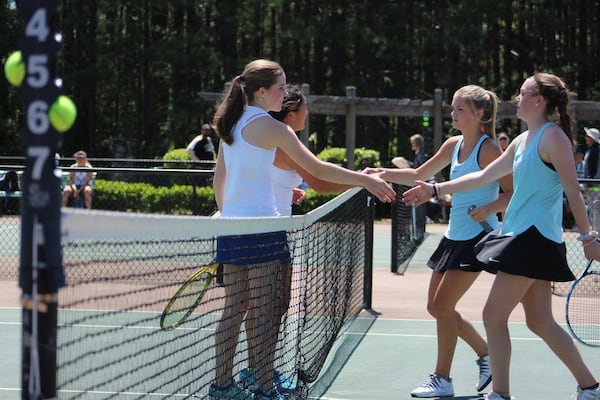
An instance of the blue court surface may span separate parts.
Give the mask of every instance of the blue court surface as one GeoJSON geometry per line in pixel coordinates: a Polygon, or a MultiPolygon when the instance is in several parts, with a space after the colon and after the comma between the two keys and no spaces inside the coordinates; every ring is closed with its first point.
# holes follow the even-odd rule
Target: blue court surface
{"type": "MultiPolygon", "coordinates": [[[[396,400],[411,399],[410,391],[420,384],[434,368],[436,353],[436,329],[434,320],[426,313],[425,304],[427,287],[430,273],[425,264],[428,257],[437,245],[444,227],[437,225],[427,225],[427,237],[411,261],[405,273],[401,275],[389,272],[391,239],[388,225],[379,222],[375,229],[373,308],[365,311],[345,329],[337,342],[319,379],[312,385],[310,395],[311,399],[336,400],[396,400]]],[[[570,399],[575,391],[576,383],[569,372],[547,346],[525,326],[522,310],[518,307],[511,317],[510,329],[512,340],[511,392],[516,400],[570,399]]],[[[16,307],[0,307],[0,400],[16,400],[20,398],[20,309],[16,307]]],[[[475,386],[478,376],[475,353],[459,339],[452,370],[456,399],[481,399],[484,395],[476,393],[475,386]]],[[[459,305],[459,310],[474,322],[475,326],[484,334],[481,322],[481,310],[494,277],[483,273],[459,305]]],[[[594,374],[600,379],[600,348],[577,346],[594,374]]],[[[564,297],[554,296],[554,314],[564,327],[564,297]]]]}

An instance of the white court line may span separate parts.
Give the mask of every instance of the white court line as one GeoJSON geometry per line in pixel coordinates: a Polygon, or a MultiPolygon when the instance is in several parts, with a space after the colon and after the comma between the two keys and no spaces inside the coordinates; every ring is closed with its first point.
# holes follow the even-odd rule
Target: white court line
{"type": "MultiPolygon", "coordinates": [[[[350,332],[346,331],[339,336],[354,336],[377,337],[421,338],[429,338],[433,339],[437,338],[437,335],[429,334],[410,334],[388,333],[369,333],[350,332]]],[[[120,325],[91,325],[84,324],[80,325],[69,325],[70,327],[87,328],[97,328],[101,329],[112,328],[120,328],[146,330],[156,330],[158,327],[150,326],[130,326],[124,327],[120,325]]],[[[542,339],[538,337],[519,337],[511,336],[511,340],[522,341],[542,341],[542,339]]],[[[0,321],[0,325],[21,326],[21,322],[4,322],[0,321]]],[[[189,328],[183,327],[178,327],[177,330],[182,331],[186,330],[190,331],[199,329],[191,327],[189,328]]],[[[203,328],[202,331],[214,331],[214,329],[209,329],[203,328]]],[[[428,322],[434,322],[433,320],[428,322]]]]}

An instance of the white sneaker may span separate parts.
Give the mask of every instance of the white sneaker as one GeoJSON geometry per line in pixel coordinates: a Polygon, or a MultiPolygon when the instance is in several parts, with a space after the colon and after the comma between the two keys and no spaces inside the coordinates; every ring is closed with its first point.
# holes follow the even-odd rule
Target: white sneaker
{"type": "Polygon", "coordinates": [[[513,397],[506,397],[501,395],[496,392],[494,392],[492,391],[485,396],[484,400],[512,400],[515,398],[513,397]]]}
{"type": "Polygon", "coordinates": [[[439,397],[454,397],[454,391],[452,381],[451,379],[446,379],[439,375],[435,374],[430,374],[427,380],[417,388],[410,393],[412,397],[422,398],[439,397]]]}
{"type": "Polygon", "coordinates": [[[479,381],[476,387],[477,391],[480,392],[488,386],[492,379],[492,375],[491,368],[489,362],[489,354],[484,356],[480,357],[475,361],[479,367],[479,381]]]}
{"type": "Polygon", "coordinates": [[[600,400],[600,387],[593,389],[582,390],[578,385],[576,393],[576,400],[600,400]]]}

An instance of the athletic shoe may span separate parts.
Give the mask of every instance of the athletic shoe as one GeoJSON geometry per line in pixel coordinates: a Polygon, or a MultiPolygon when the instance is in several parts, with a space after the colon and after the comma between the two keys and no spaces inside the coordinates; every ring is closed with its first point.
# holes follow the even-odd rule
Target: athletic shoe
{"type": "Polygon", "coordinates": [[[583,390],[578,385],[576,393],[576,400],[600,400],[600,386],[595,389],[591,389],[583,390]]]}
{"type": "Polygon", "coordinates": [[[484,400],[512,400],[515,398],[511,397],[506,397],[501,395],[496,392],[494,392],[492,391],[485,396],[484,400]]]}
{"type": "Polygon", "coordinates": [[[213,383],[209,389],[209,400],[250,400],[253,398],[252,393],[242,388],[237,385],[232,383],[223,387],[221,387],[213,383]]]}
{"type": "Polygon", "coordinates": [[[287,398],[280,394],[275,390],[271,390],[265,393],[260,391],[258,391],[254,392],[254,395],[253,400],[287,400],[285,399],[287,398]]]}
{"type": "Polygon", "coordinates": [[[257,377],[254,368],[245,368],[240,371],[239,376],[239,385],[244,388],[253,391],[258,390],[258,386],[257,377]]]}
{"type": "Polygon", "coordinates": [[[293,378],[290,376],[283,374],[277,370],[274,370],[274,376],[273,383],[279,393],[291,393],[295,392],[297,388],[293,378]]]}
{"type": "MultiPolygon", "coordinates": [[[[291,393],[296,391],[296,386],[292,377],[286,375],[276,370],[274,372],[273,384],[277,389],[278,392],[283,393],[291,393]]],[[[246,368],[241,370],[239,374],[239,380],[241,386],[252,391],[258,390],[258,384],[256,374],[254,368],[246,368]]]]}
{"type": "Polygon", "coordinates": [[[480,392],[488,386],[492,379],[491,368],[489,362],[489,354],[484,356],[480,357],[475,361],[479,367],[479,381],[476,387],[477,391],[480,392]]]}
{"type": "Polygon", "coordinates": [[[421,385],[410,393],[412,397],[424,398],[437,397],[454,397],[454,391],[452,382],[451,378],[447,380],[441,376],[436,374],[430,374],[427,380],[421,385]]]}

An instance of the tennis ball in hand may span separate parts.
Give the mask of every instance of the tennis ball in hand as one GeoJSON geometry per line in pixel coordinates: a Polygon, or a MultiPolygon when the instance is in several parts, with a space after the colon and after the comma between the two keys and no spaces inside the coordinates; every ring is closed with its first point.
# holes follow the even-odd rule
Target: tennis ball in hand
{"type": "Polygon", "coordinates": [[[14,51],[8,58],[5,63],[4,68],[5,75],[7,79],[12,85],[16,86],[20,86],[24,78],[26,73],[26,69],[22,54],[20,51],[14,51]]]}
{"type": "Polygon", "coordinates": [[[49,110],[49,118],[52,125],[58,132],[64,132],[70,129],[75,121],[77,113],[76,106],[69,97],[62,95],[57,98],[57,99],[51,106],[49,110]]]}

